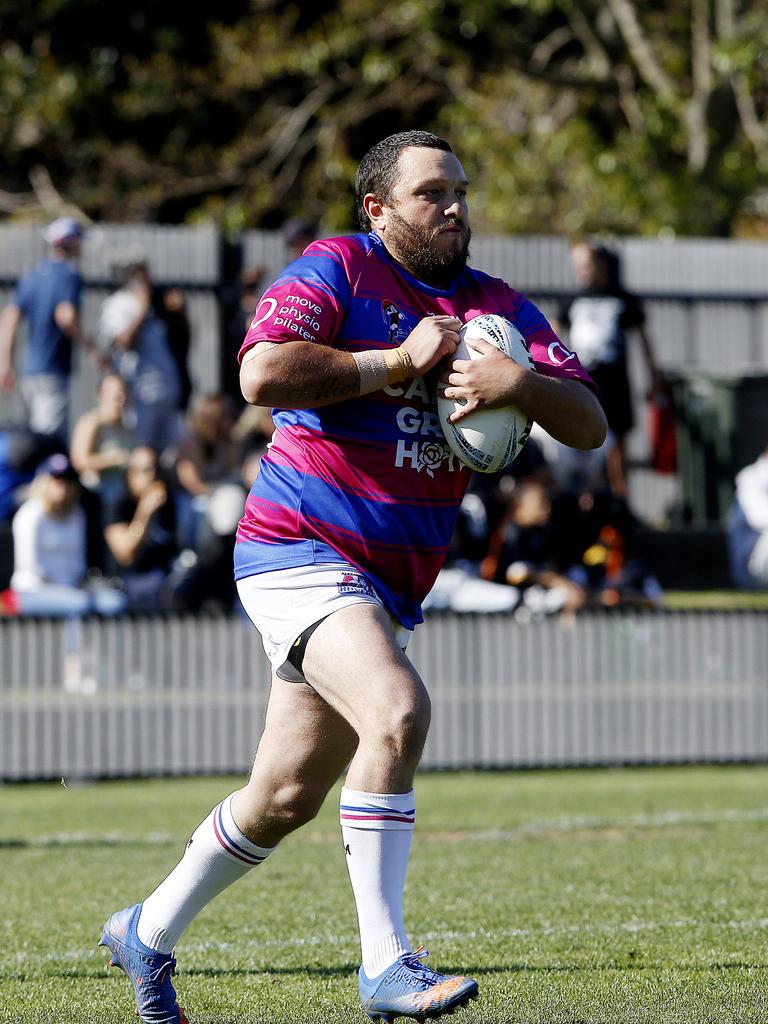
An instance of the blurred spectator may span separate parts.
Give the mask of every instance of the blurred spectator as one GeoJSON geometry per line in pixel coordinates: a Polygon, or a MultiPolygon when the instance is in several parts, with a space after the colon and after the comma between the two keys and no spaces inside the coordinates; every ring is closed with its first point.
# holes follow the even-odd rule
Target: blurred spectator
{"type": "Polygon", "coordinates": [[[604,525],[613,525],[625,536],[631,531],[631,517],[619,483],[618,489],[612,478],[617,464],[610,458],[616,444],[615,436],[609,432],[603,445],[597,449],[586,451],[575,450],[557,441],[538,425],[534,424],[528,446],[535,445],[542,454],[547,472],[546,478],[552,504],[552,517],[558,561],[564,565],[581,563],[583,553],[596,542],[604,525]]]}
{"type": "Polygon", "coordinates": [[[106,543],[123,581],[131,609],[148,612],[171,607],[172,602],[172,570],[179,551],[176,540],[176,518],[173,502],[166,485],[159,477],[157,456],[154,450],[146,446],[139,446],[130,453],[127,466],[127,490],[108,513],[105,531],[106,543]]]}
{"type": "Polygon", "coordinates": [[[35,433],[55,436],[64,441],[67,433],[69,405],[69,385],[72,367],[72,347],[74,343],[86,349],[98,363],[101,358],[95,347],[84,335],[80,323],[79,313],[83,281],[76,265],[84,232],[80,224],[69,218],[60,218],[49,225],[44,234],[49,247],[48,257],[21,277],[12,298],[0,315],[0,390],[14,390],[13,351],[16,336],[22,317],[26,318],[28,327],[26,348],[19,384],[21,394],[27,408],[30,428],[35,433]]]}
{"type": "Polygon", "coordinates": [[[236,355],[249,328],[257,305],[264,289],[265,271],[263,267],[248,267],[243,270],[240,277],[240,291],[239,314],[237,321],[237,348],[234,354],[236,355]]]}
{"type": "Polygon", "coordinates": [[[737,474],[735,482],[735,497],[729,514],[727,532],[731,577],[736,586],[746,589],[768,589],[768,448],[754,463],[744,468],[737,474]]]}
{"type": "Polygon", "coordinates": [[[97,407],[82,414],[75,425],[71,446],[71,460],[86,487],[97,490],[105,508],[110,506],[124,490],[127,464],[130,452],[140,443],[137,434],[126,422],[128,395],[127,386],[119,374],[109,373],[102,378],[98,390],[97,407]]]}
{"type": "Polygon", "coordinates": [[[52,436],[35,434],[27,427],[14,427],[0,430],[0,523],[8,523],[26,495],[21,492],[33,478],[36,467],[47,457],[60,451],[60,442],[52,436]]]}
{"type": "Polygon", "coordinates": [[[240,482],[243,486],[247,496],[258,474],[262,457],[266,452],[268,447],[267,443],[263,441],[259,443],[255,441],[245,448],[242,458],[240,468],[240,482]]]}
{"type": "Polygon", "coordinates": [[[274,426],[270,408],[250,405],[246,405],[237,419],[232,429],[232,437],[245,451],[254,448],[259,448],[271,441],[274,430],[274,426]]]}
{"type": "Polygon", "coordinates": [[[301,256],[309,244],[318,238],[319,228],[318,222],[312,218],[292,217],[283,224],[282,233],[287,249],[288,262],[291,262],[301,256]]]}
{"type": "Polygon", "coordinates": [[[232,404],[227,396],[213,393],[194,398],[190,412],[188,433],[177,446],[175,468],[179,489],[178,493],[181,534],[183,546],[194,549],[198,547],[201,530],[211,497],[218,485],[239,482],[241,446],[232,435],[234,422],[232,404]]]}
{"type": "Polygon", "coordinates": [[[611,455],[616,443],[610,431],[603,445],[596,450],[582,451],[569,448],[554,439],[535,423],[528,443],[537,445],[543,454],[548,472],[551,508],[552,548],[556,564],[566,569],[568,578],[588,592],[591,601],[608,606],[631,604],[645,606],[658,604],[661,597],[660,585],[633,552],[636,521],[622,493],[615,488],[612,477],[616,467],[611,455]]]}
{"type": "Polygon", "coordinates": [[[105,300],[101,310],[99,334],[110,345],[115,368],[129,385],[131,403],[136,420],[136,432],[142,443],[162,452],[178,438],[178,411],[182,389],[177,363],[171,350],[167,322],[159,316],[153,303],[152,286],[147,266],[144,262],[135,262],[122,267],[119,272],[121,287],[105,300]]]}
{"type": "Polygon", "coordinates": [[[235,606],[237,599],[237,591],[232,569],[235,538],[239,521],[243,514],[246,492],[241,486],[232,483],[219,485],[209,499],[206,517],[201,528],[196,552],[197,558],[180,581],[175,594],[174,606],[178,610],[193,612],[231,612],[235,606]]]}
{"type": "Polygon", "coordinates": [[[556,612],[572,615],[585,605],[588,596],[584,586],[570,578],[567,569],[558,564],[556,538],[552,520],[552,505],[546,488],[539,480],[529,479],[517,482],[510,496],[507,512],[491,539],[489,550],[481,568],[482,578],[516,587],[521,593],[523,604],[531,613],[542,614],[556,612]]]}
{"type": "Polygon", "coordinates": [[[606,247],[582,242],[575,245],[571,253],[572,265],[581,288],[575,297],[561,306],[554,326],[568,328],[570,347],[576,351],[580,360],[596,383],[609,426],[616,439],[616,445],[609,457],[616,464],[613,472],[614,488],[626,494],[627,465],[626,438],[634,423],[627,365],[627,330],[637,330],[649,378],[651,395],[662,394],[663,382],[656,365],[650,338],[645,325],[645,314],[640,300],[623,288],[619,256],[606,247]]]}
{"type": "MultiPolygon", "coordinates": [[[[222,388],[238,408],[245,404],[241,392],[239,382],[239,366],[237,357],[254,315],[256,307],[264,290],[265,272],[264,267],[246,267],[240,274],[237,284],[226,287],[222,292],[222,304],[226,311],[226,321],[227,325],[222,364],[222,388]]],[[[246,410],[251,407],[245,405],[246,410]]]]}
{"type": "Polygon", "coordinates": [[[96,612],[103,615],[114,615],[124,611],[126,604],[124,593],[104,585],[86,585],[87,564],[85,515],[78,502],[79,488],[76,475],[67,457],[57,453],[45,460],[38,468],[28,500],[20,507],[13,520],[14,570],[11,585],[15,610],[24,615],[69,617],[96,612]]]}
{"type": "Polygon", "coordinates": [[[169,347],[176,366],[179,383],[178,409],[182,412],[186,411],[192,392],[192,383],[188,367],[191,339],[191,328],[184,295],[179,288],[154,288],[152,300],[156,314],[165,323],[169,347]]]}

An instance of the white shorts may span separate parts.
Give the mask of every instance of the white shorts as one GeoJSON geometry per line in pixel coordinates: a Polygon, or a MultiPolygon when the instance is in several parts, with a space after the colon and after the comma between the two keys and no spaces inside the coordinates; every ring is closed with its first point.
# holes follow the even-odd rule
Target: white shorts
{"type": "MultiPolygon", "coordinates": [[[[383,603],[364,574],[347,562],[304,565],[251,575],[237,581],[239,597],[246,612],[260,633],[265,651],[278,677],[293,682],[306,682],[305,676],[288,660],[292,649],[306,631],[334,612],[356,603],[369,603],[384,608],[383,603]]],[[[413,632],[390,615],[396,641],[404,651],[413,632]]]]}

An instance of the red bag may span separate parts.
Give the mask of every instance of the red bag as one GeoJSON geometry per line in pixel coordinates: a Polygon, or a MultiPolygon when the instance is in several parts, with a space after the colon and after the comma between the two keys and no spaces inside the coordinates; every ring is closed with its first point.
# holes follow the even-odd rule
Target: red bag
{"type": "Polygon", "coordinates": [[[677,468],[677,444],[675,411],[671,394],[668,389],[655,393],[649,400],[648,408],[651,455],[651,466],[657,473],[668,474],[676,473],[677,468]]]}

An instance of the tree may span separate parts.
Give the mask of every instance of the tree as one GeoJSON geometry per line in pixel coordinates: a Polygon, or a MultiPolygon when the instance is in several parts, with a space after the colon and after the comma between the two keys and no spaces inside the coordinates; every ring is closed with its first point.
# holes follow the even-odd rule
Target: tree
{"type": "Polygon", "coordinates": [[[327,229],[354,227],[349,184],[361,154],[378,137],[408,127],[428,127],[450,136],[471,173],[476,227],[501,232],[659,232],[718,234],[760,231],[768,203],[763,184],[768,166],[768,52],[762,0],[503,0],[335,0],[306,5],[268,0],[221,0],[210,15],[172,1],[159,5],[103,5],[94,0],[46,0],[26,8],[0,0],[0,32],[13,42],[0,44],[0,136],[5,160],[0,176],[0,207],[10,213],[58,203],[57,192],[95,218],[177,221],[214,216],[227,228],[272,227],[294,211],[321,216],[327,229]]]}

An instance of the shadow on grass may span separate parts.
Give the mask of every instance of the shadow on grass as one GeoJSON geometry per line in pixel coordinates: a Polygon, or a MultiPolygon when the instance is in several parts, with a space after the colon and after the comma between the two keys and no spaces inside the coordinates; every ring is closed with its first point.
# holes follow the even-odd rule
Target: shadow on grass
{"type": "MultiPolygon", "coordinates": [[[[503,974],[568,974],[635,971],[677,971],[695,973],[717,970],[768,970],[768,963],[747,961],[686,964],[668,964],[620,963],[613,961],[585,964],[528,965],[524,964],[482,965],[462,965],[460,973],[479,978],[503,974]]],[[[239,967],[194,967],[180,970],[177,978],[251,978],[260,976],[269,977],[299,977],[322,978],[348,977],[356,974],[360,964],[351,962],[329,966],[301,965],[286,967],[269,966],[239,967]]],[[[89,979],[101,979],[114,976],[101,970],[76,969],[48,972],[37,974],[22,970],[0,973],[0,980],[22,980],[36,978],[89,979]]],[[[558,1024],[582,1024],[577,1021],[558,1024]]]]}

